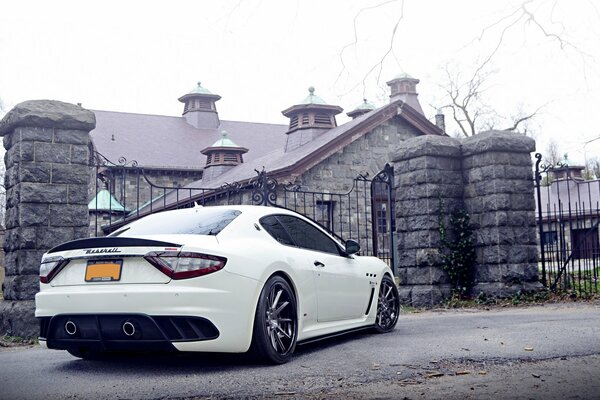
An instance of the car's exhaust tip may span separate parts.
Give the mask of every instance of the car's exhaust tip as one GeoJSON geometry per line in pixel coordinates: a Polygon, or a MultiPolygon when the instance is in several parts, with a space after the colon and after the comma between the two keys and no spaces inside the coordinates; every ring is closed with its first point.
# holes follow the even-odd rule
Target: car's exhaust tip
{"type": "Polygon", "coordinates": [[[134,324],[132,322],[128,321],[127,321],[122,325],[122,329],[125,335],[130,337],[134,335],[136,333],[136,329],[134,324]]]}
{"type": "Polygon", "coordinates": [[[73,321],[69,320],[65,323],[64,328],[65,330],[68,335],[72,336],[76,334],[77,332],[77,327],[75,323],[73,321]]]}

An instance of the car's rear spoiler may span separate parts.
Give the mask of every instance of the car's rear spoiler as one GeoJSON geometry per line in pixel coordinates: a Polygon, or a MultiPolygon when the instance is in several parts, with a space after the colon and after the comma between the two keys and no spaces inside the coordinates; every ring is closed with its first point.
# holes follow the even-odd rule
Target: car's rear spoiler
{"type": "Polygon", "coordinates": [[[83,249],[103,247],[181,247],[182,245],[173,243],[139,238],[115,237],[99,237],[97,238],[92,238],[80,239],[64,243],[49,250],[48,253],[53,253],[62,251],[83,249]]]}

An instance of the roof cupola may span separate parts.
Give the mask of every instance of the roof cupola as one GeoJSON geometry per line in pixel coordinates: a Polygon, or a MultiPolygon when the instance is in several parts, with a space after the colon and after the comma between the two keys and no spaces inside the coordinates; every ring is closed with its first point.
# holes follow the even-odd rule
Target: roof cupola
{"type": "Polygon", "coordinates": [[[184,103],[184,108],[183,115],[185,118],[187,123],[199,129],[217,129],[220,123],[215,103],[222,97],[212,93],[207,89],[201,86],[201,82],[198,82],[196,87],[189,92],[178,99],[180,102],[184,103]]]}
{"type": "Polygon", "coordinates": [[[247,153],[249,149],[239,146],[228,137],[228,133],[226,131],[222,131],[221,138],[211,145],[200,152],[208,157],[207,158],[203,175],[203,180],[208,181],[222,174],[232,168],[243,163],[243,154],[247,153]]]}
{"type": "Polygon", "coordinates": [[[366,97],[364,100],[363,98],[363,103],[359,104],[355,109],[347,113],[347,115],[353,119],[354,119],[375,109],[375,106],[367,101],[366,97]]]}
{"type": "Polygon", "coordinates": [[[288,131],[287,132],[286,151],[292,150],[312,140],[324,132],[337,126],[335,116],[343,111],[342,107],[327,104],[323,99],[314,94],[315,90],[312,86],[308,88],[309,94],[301,103],[288,108],[282,111],[282,114],[290,119],[288,131]]]}
{"type": "Polygon", "coordinates": [[[405,73],[401,73],[386,83],[391,89],[390,100],[392,102],[397,100],[401,100],[417,111],[424,116],[424,114],[418,99],[418,94],[416,90],[416,85],[421,81],[405,73]]]}

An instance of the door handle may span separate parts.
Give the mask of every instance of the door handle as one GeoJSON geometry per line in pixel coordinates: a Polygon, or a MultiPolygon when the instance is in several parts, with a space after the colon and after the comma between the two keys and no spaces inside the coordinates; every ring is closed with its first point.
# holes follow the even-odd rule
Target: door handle
{"type": "Polygon", "coordinates": [[[325,266],[322,262],[318,261],[314,261],[314,265],[317,267],[321,267],[321,268],[325,266]]]}

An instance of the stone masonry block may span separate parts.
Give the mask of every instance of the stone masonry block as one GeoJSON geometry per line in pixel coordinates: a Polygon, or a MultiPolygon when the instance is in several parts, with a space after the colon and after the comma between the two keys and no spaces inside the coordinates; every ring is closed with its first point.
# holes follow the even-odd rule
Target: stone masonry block
{"type": "Polygon", "coordinates": [[[5,233],[4,249],[6,253],[20,249],[36,249],[36,233],[35,228],[31,227],[26,228],[18,227],[16,228],[7,229],[5,233]]]}
{"type": "Polygon", "coordinates": [[[65,143],[79,145],[83,145],[87,146],[90,141],[90,137],[88,132],[84,130],[70,130],[56,129],[54,133],[54,142],[59,143],[65,143]]]}
{"type": "Polygon", "coordinates": [[[36,226],[40,225],[47,226],[49,221],[49,205],[45,203],[20,203],[19,207],[20,209],[20,227],[36,226]]]}
{"type": "Polygon", "coordinates": [[[80,184],[87,185],[89,181],[90,177],[89,173],[89,169],[86,165],[63,164],[52,164],[52,183],[59,183],[80,184]]]}
{"type": "Polygon", "coordinates": [[[484,181],[489,181],[498,178],[503,178],[503,168],[496,165],[486,165],[470,169],[464,171],[463,175],[465,183],[471,183],[475,184],[484,181]]]}
{"type": "Polygon", "coordinates": [[[71,145],[71,159],[70,157],[71,164],[75,164],[88,165],[90,162],[90,152],[88,146],[80,145],[71,145]]]}
{"type": "Polygon", "coordinates": [[[416,249],[405,249],[402,242],[399,237],[398,252],[398,258],[397,262],[399,267],[412,267],[416,266],[416,249]]]}
{"type": "Polygon", "coordinates": [[[6,260],[6,276],[19,275],[34,275],[39,274],[40,261],[45,250],[27,249],[10,252],[6,260]]]}
{"type": "Polygon", "coordinates": [[[433,284],[431,277],[431,267],[411,267],[407,268],[406,267],[407,279],[406,283],[412,285],[429,285],[433,284]]]}
{"type": "Polygon", "coordinates": [[[413,287],[411,293],[411,305],[414,307],[430,307],[439,304],[446,297],[442,291],[442,287],[438,286],[430,285],[419,285],[413,287]]]}
{"type": "Polygon", "coordinates": [[[505,166],[504,171],[505,169],[505,178],[510,179],[518,180],[522,180],[530,182],[533,180],[533,172],[530,166],[505,166]]]}
{"type": "Polygon", "coordinates": [[[0,334],[6,334],[12,336],[19,336],[25,338],[36,338],[39,334],[39,321],[34,317],[35,305],[33,300],[27,301],[10,301],[0,301],[0,334]]]}
{"type": "Polygon", "coordinates": [[[50,128],[31,126],[24,127],[19,127],[14,130],[15,135],[16,134],[20,141],[39,142],[46,142],[51,143],[53,140],[53,130],[54,129],[50,128]]]}
{"type": "Polygon", "coordinates": [[[87,205],[63,204],[52,204],[50,207],[50,225],[56,227],[64,227],[87,226],[88,222],[89,209],[88,209],[87,205]]]}
{"type": "Polygon", "coordinates": [[[35,294],[39,291],[39,274],[31,275],[22,275],[6,276],[4,284],[4,300],[32,300],[35,298],[35,294]]]}
{"type": "Polygon", "coordinates": [[[511,195],[507,194],[493,194],[485,196],[480,196],[483,203],[483,210],[488,211],[486,212],[493,211],[498,211],[509,210],[511,206],[511,195]]]}
{"type": "Polygon", "coordinates": [[[8,229],[15,228],[19,226],[19,209],[14,205],[12,206],[7,206],[5,213],[5,221],[4,221],[6,229],[8,229]]]}
{"type": "Polygon", "coordinates": [[[399,171],[410,171],[408,172],[423,170],[439,170],[451,172],[454,171],[460,174],[461,166],[460,158],[429,155],[425,155],[399,162],[401,163],[405,163],[405,167],[399,171]]]}
{"type": "Polygon", "coordinates": [[[47,163],[26,162],[22,162],[19,167],[20,177],[19,177],[21,182],[48,183],[50,182],[50,174],[51,164],[47,163]]]}
{"type": "Polygon", "coordinates": [[[66,184],[53,184],[31,183],[19,183],[20,191],[21,201],[32,203],[36,202],[41,203],[66,203],[68,188],[66,184]]]}
{"type": "Polygon", "coordinates": [[[89,203],[88,184],[83,185],[69,184],[68,187],[68,200],[67,200],[69,204],[82,204],[86,205],[89,203]]]}
{"type": "Polygon", "coordinates": [[[532,211],[536,209],[535,203],[535,199],[532,192],[525,194],[511,194],[510,197],[511,210],[518,211],[532,211]]]}
{"type": "Polygon", "coordinates": [[[34,143],[34,158],[36,162],[44,162],[57,163],[68,164],[70,161],[70,153],[71,149],[69,144],[49,143],[34,143]]]}
{"type": "Polygon", "coordinates": [[[19,165],[17,164],[7,169],[4,173],[4,189],[7,190],[19,183],[19,165]]]}
{"type": "Polygon", "coordinates": [[[500,282],[507,271],[507,264],[481,264],[483,265],[478,265],[475,269],[473,278],[476,283],[487,282],[500,282]]]}
{"type": "Polygon", "coordinates": [[[418,216],[409,216],[399,219],[403,222],[399,225],[397,221],[397,231],[401,232],[404,231],[427,230],[431,230],[438,229],[439,225],[438,216],[436,215],[420,215],[418,216]],[[402,229],[399,227],[402,226],[402,229]]]}
{"type": "Polygon", "coordinates": [[[48,250],[62,243],[76,239],[73,227],[50,227],[43,229],[39,229],[37,234],[38,236],[38,248],[48,250]]]}
{"type": "Polygon", "coordinates": [[[19,179],[19,175],[18,166],[13,165],[13,166],[5,170],[4,179],[4,186],[5,190],[9,189],[19,182],[18,177],[19,179]]]}

